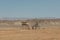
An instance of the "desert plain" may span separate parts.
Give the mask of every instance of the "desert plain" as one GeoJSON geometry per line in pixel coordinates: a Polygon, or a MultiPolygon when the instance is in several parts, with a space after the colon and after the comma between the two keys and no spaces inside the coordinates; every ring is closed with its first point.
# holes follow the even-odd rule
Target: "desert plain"
{"type": "MultiPolygon", "coordinates": [[[[0,22],[0,40],[60,40],[60,24],[59,25],[56,25],[57,23],[55,23],[55,21],[52,24],[55,23],[55,25],[53,26],[49,26],[48,23],[51,23],[49,22],[45,25],[46,27],[42,27],[40,29],[36,29],[37,30],[29,29],[29,30],[28,29],[20,29],[19,27],[17,28],[17,27],[10,27],[10,26],[9,27],[6,27],[6,26],[8,26],[8,24],[6,25],[5,22],[0,22]],[[46,25],[48,25],[48,27],[46,25]],[[5,25],[3,26],[3,25],[5,25]],[[1,26],[2,26],[2,27],[1,26]],[[5,27],[4,27],[5,26],[5,27]]],[[[13,25],[10,23],[10,25],[13,25]]],[[[6,22],[6,23],[8,23],[6,22]]],[[[15,24],[16,25],[16,24],[15,24]]]]}

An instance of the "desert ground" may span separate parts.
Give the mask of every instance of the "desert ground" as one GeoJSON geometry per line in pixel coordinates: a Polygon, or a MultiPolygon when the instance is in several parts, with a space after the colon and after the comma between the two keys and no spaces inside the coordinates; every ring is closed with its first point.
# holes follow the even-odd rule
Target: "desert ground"
{"type": "Polygon", "coordinates": [[[8,28],[10,29],[6,28],[2,29],[1,27],[0,32],[0,40],[60,40],[60,28],[58,27],[51,28],[53,27],[49,28],[42,28],[38,30],[22,30],[14,28],[8,28]]]}
{"type": "Polygon", "coordinates": [[[27,20],[26,22],[23,21],[23,22],[21,20],[17,20],[17,21],[16,20],[15,21],[13,20],[12,22],[11,20],[0,20],[0,40],[60,40],[60,19],[43,19],[42,21],[41,19],[35,20],[35,19],[34,20],[27,20]],[[34,27],[37,27],[38,26],[38,28],[40,27],[40,29],[25,29],[29,27],[30,28],[34,26],[34,27]],[[38,25],[35,22],[38,22],[38,25]],[[32,25],[34,25],[32,26],[32,25]],[[23,27],[21,28],[21,27],[23,27]],[[39,26],[40,25],[40,26],[39,26]]]}

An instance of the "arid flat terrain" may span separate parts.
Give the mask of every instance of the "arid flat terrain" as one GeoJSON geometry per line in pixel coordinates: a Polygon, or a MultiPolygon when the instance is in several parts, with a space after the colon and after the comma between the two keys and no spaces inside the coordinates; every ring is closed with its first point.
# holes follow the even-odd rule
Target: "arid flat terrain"
{"type": "Polygon", "coordinates": [[[60,28],[59,27],[55,27],[53,28],[42,28],[39,30],[22,30],[13,28],[11,29],[6,28],[4,29],[0,29],[0,40],[60,40],[60,28]]]}
{"type": "Polygon", "coordinates": [[[14,21],[10,20],[0,20],[0,40],[60,40],[60,19],[42,19],[44,20],[38,19],[39,20],[35,19],[33,20],[23,20],[25,21],[19,20],[12,20],[14,21]]]}

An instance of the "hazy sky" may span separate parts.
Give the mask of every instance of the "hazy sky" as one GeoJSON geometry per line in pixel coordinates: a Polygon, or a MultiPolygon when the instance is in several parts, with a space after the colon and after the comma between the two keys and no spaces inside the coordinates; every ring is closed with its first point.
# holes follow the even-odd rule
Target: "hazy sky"
{"type": "Polygon", "coordinates": [[[33,18],[38,17],[36,18],[43,17],[60,17],[60,0],[0,0],[0,17],[16,17],[20,18],[18,17],[23,18],[33,18]]]}

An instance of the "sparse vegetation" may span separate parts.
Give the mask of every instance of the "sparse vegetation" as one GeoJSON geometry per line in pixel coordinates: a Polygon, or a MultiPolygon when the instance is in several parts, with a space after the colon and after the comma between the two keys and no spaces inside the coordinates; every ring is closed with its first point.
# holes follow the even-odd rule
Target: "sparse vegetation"
{"type": "Polygon", "coordinates": [[[0,40],[60,40],[60,19],[53,19],[55,20],[51,19],[33,19],[35,20],[31,19],[33,20],[27,20],[29,21],[25,20],[21,21],[23,20],[12,20],[14,21],[8,20],[9,21],[5,20],[0,20],[0,40]],[[32,29],[33,29],[33,30],[32,31],[32,29]],[[38,30],[37,31],[37,29],[38,29],[38,30]]]}

